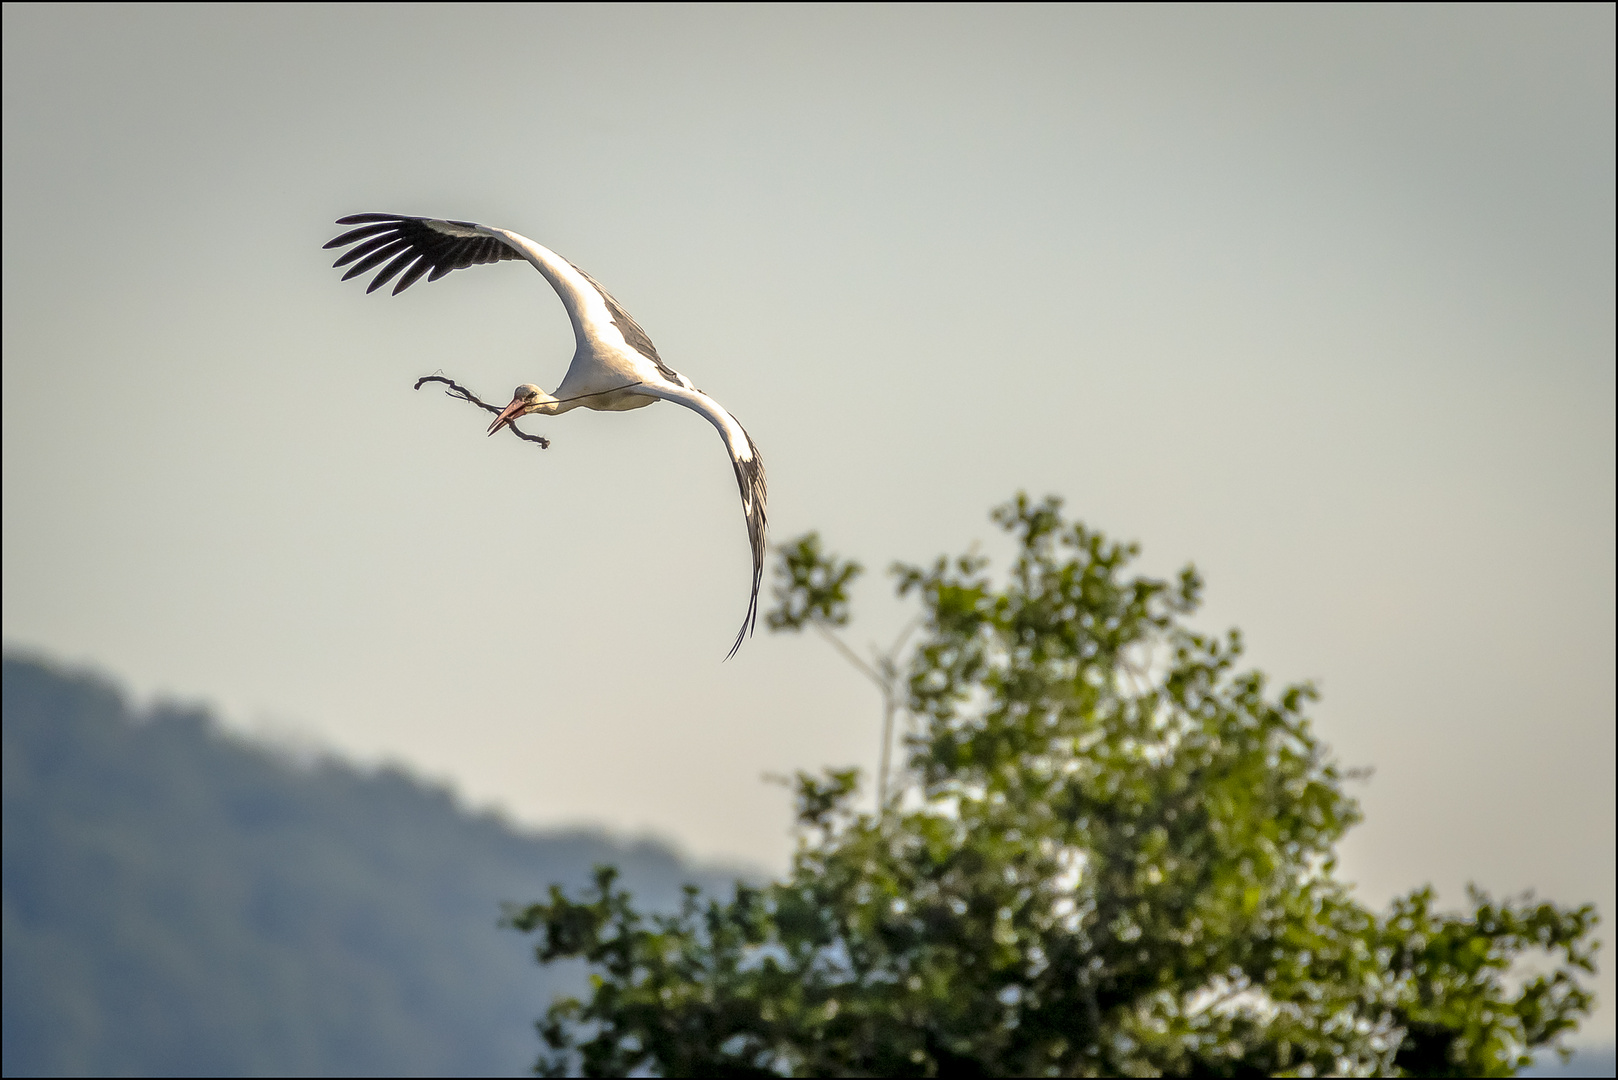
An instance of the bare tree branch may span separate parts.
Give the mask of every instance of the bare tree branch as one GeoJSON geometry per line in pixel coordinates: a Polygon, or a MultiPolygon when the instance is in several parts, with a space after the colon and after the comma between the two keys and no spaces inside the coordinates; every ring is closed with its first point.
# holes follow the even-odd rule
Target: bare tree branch
{"type": "MultiPolygon", "coordinates": [[[[469,402],[488,412],[497,415],[502,411],[501,407],[484,402],[465,388],[446,377],[434,374],[420,377],[414,385],[414,389],[419,390],[423,384],[430,382],[447,384],[446,396],[469,402]]],[[[523,432],[517,428],[515,422],[508,422],[506,427],[521,440],[538,444],[542,449],[548,448],[550,441],[544,437],[523,432]]]]}
{"type": "Polygon", "coordinates": [[[920,618],[912,620],[901,632],[887,653],[882,652],[873,644],[871,648],[875,666],[863,660],[820,618],[811,618],[809,622],[843,657],[877,686],[883,697],[883,719],[881,749],[878,768],[876,790],[878,817],[887,812],[893,726],[894,718],[902,709],[902,679],[898,664],[898,654],[922,622],[920,618]]]}
{"type": "Polygon", "coordinates": [[[826,640],[838,650],[840,654],[882,690],[886,694],[887,684],[881,674],[862,659],[851,649],[832,631],[818,619],[810,623],[826,640]]]}

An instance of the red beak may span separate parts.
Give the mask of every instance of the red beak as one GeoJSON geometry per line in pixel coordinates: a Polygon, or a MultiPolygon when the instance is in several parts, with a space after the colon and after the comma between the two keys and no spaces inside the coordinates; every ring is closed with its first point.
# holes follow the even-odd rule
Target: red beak
{"type": "Polygon", "coordinates": [[[492,435],[506,425],[522,415],[525,402],[521,397],[514,399],[499,415],[489,428],[487,434],[492,435]]]}

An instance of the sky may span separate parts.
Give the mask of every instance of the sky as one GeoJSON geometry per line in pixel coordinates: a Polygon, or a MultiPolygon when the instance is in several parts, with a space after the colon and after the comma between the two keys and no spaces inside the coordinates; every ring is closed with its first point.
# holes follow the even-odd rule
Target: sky
{"type": "MultiPolygon", "coordinates": [[[[483,437],[484,414],[411,383],[440,370],[500,404],[518,383],[558,384],[574,348],[564,311],[542,279],[521,263],[474,268],[393,297],[341,281],[322,246],[343,214],[381,210],[479,221],[527,234],[591,272],[645,326],[662,355],[746,424],[769,470],[773,537],[819,529],[830,548],[865,562],[849,643],[885,642],[909,617],[882,568],[968,548],[1006,554],[987,511],[1019,490],[1062,495],[1070,515],[1143,546],[1142,569],[1164,575],[1193,560],[1208,582],[1200,627],[1242,627],[1252,662],[1277,680],[1317,682],[1316,728],[1346,765],[1374,767],[1340,868],[1370,904],[1429,881],[1458,905],[1466,883],[1615,910],[1614,7],[1501,7],[78,7],[4,6],[3,634],[7,646],[98,667],[140,694],[212,703],[237,727],[373,762],[401,762],[533,827],[587,822],[667,838],[698,858],[780,869],[791,851],[789,797],[764,775],[877,760],[878,694],[823,641],[762,632],[723,663],[747,599],[748,546],[731,470],[709,425],[677,406],[529,421],[551,449],[483,437]]],[[[1580,1040],[1613,1041],[1611,964],[1595,983],[1605,1003],[1580,1040]]]]}

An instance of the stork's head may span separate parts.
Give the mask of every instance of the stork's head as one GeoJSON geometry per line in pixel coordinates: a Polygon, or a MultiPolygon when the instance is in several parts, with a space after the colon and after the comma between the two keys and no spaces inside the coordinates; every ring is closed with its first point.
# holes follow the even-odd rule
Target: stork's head
{"type": "Polygon", "coordinates": [[[555,403],[556,399],[533,384],[524,384],[516,388],[513,399],[503,410],[489,428],[488,434],[493,434],[512,421],[530,413],[542,411],[551,411],[547,408],[555,403]]]}

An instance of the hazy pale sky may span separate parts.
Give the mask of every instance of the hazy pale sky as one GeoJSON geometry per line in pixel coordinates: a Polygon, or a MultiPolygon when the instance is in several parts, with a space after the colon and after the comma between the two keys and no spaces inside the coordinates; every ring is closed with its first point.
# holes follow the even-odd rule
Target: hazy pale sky
{"type": "MultiPolygon", "coordinates": [[[[527,234],[589,270],[645,325],[664,357],[746,423],[768,464],[775,538],[818,527],[832,547],[876,567],[999,542],[986,511],[1019,489],[1065,496],[1070,513],[1143,547],[1153,573],[1194,560],[1209,581],[1203,626],[1242,626],[1258,667],[1322,687],[1317,727],[1347,764],[1375,766],[1342,867],[1371,903],[1429,880],[1456,902],[1466,881],[1614,909],[1614,10],[1612,6],[1299,8],[4,7],[4,640],[101,667],[139,690],[210,701],[242,727],[297,732],[365,760],[399,759],[531,824],[593,822],[670,837],[695,854],[781,867],[789,851],[789,800],[760,774],[876,760],[876,694],[821,641],[762,634],[721,664],[745,604],[747,547],[732,474],[710,426],[676,406],[529,423],[555,440],[548,451],[482,435],[483,414],[410,384],[438,368],[500,403],[520,381],[555,387],[573,350],[565,313],[540,277],[521,263],[471,269],[392,298],[340,282],[321,246],[342,214],[380,210],[478,220],[527,234]]],[[[852,641],[885,640],[907,615],[880,573],[860,588],[852,641]]],[[[1612,1040],[1610,963],[1590,1039],[1612,1040]]]]}

